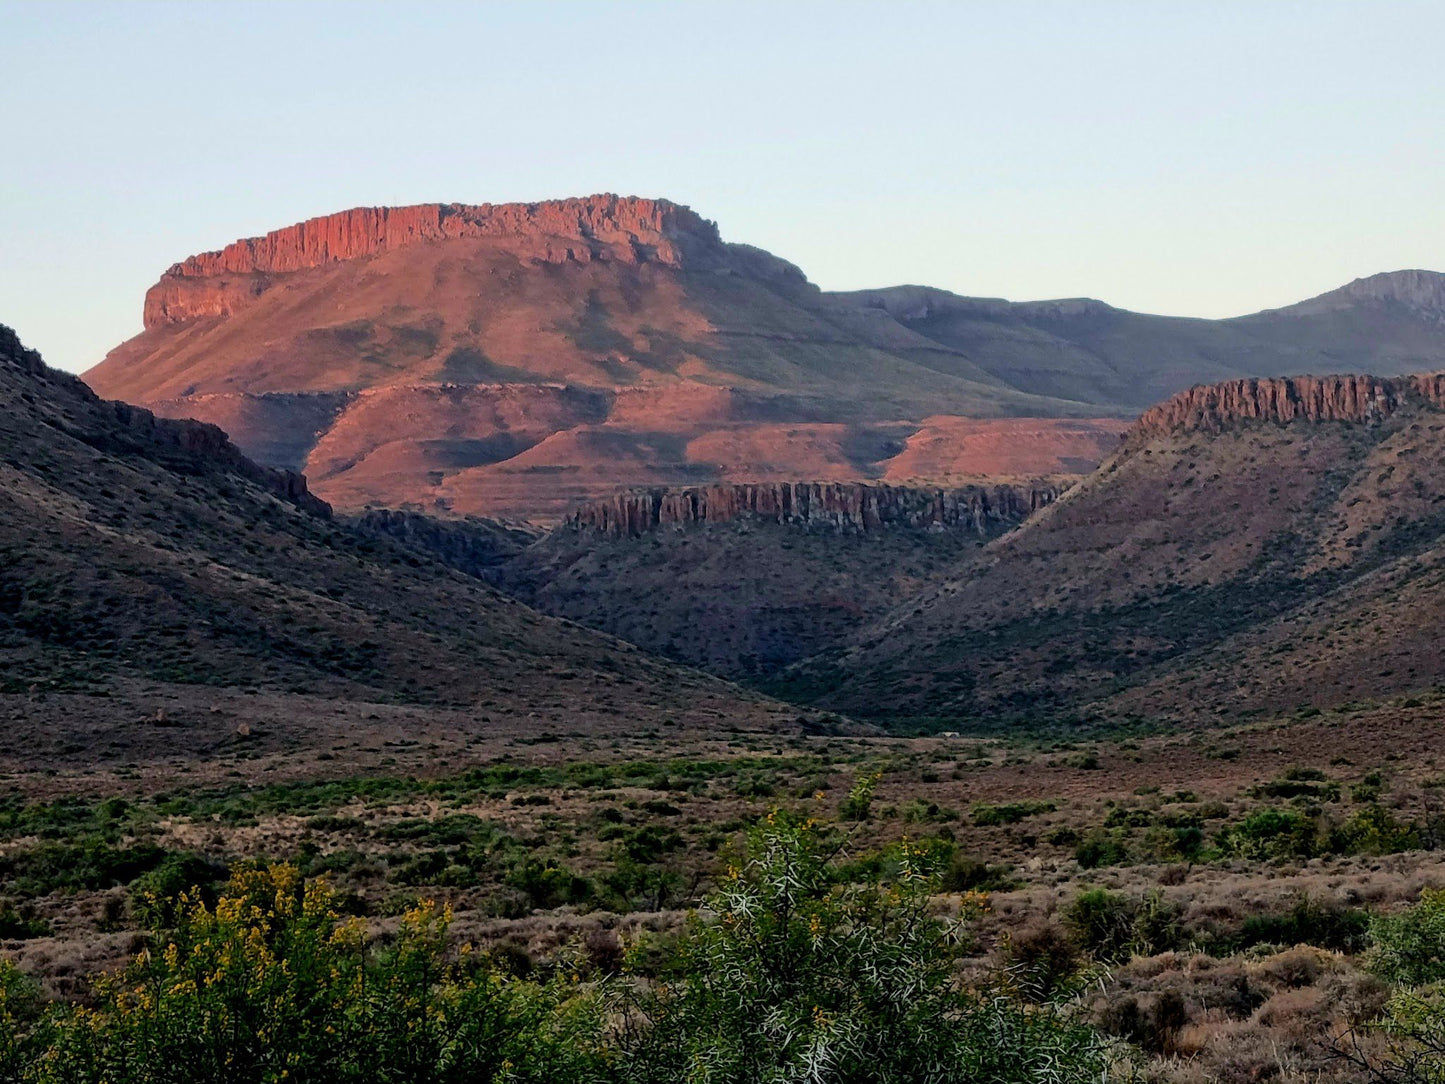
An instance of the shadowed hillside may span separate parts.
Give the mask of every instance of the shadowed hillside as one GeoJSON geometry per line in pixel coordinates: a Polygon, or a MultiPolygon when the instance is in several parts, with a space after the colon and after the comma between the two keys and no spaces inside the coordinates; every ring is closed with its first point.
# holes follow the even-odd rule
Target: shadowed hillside
{"type": "MultiPolygon", "coordinates": [[[[583,716],[603,705],[636,721],[656,710],[686,710],[686,702],[735,696],[724,684],[650,660],[629,646],[542,616],[474,580],[381,537],[337,521],[296,476],[260,468],[245,458],[212,425],[156,419],[144,410],[98,399],[80,380],[48,369],[5,328],[0,331],[0,628],[1,692],[33,698],[62,692],[92,694],[149,683],[323,694],[344,700],[485,705],[502,715],[569,704],[583,716]]],[[[20,704],[6,744],[20,743],[50,712],[20,704]]],[[[119,723],[129,711],[112,703],[98,705],[119,723]]],[[[153,740],[184,744],[187,736],[151,732],[153,740]]]]}
{"type": "Polygon", "coordinates": [[[947,583],[901,605],[846,646],[800,665],[778,686],[787,696],[876,717],[948,720],[1198,717],[1201,704],[1219,715],[1331,705],[1430,687],[1445,675],[1439,636],[1445,626],[1445,420],[1441,378],[1338,377],[1248,381],[1196,389],[1147,412],[1117,457],[1034,520],[964,563],[947,583]]]}

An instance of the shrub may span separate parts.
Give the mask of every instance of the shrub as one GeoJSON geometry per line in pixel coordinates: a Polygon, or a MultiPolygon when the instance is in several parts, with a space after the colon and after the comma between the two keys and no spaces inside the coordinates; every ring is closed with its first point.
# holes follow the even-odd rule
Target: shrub
{"type": "Polygon", "coordinates": [[[1371,970],[1392,982],[1413,986],[1445,981],[1445,890],[1427,890],[1423,892],[1419,903],[1400,915],[1375,917],[1370,924],[1371,948],[1369,958],[1371,970]]]}
{"type": "Polygon", "coordinates": [[[978,826],[987,826],[1013,824],[1030,817],[1054,811],[1057,807],[1054,802],[1042,800],[1028,800],[996,805],[984,803],[976,804],[972,810],[973,823],[978,826]]]}
{"type": "Polygon", "coordinates": [[[1119,962],[1135,954],[1153,955],[1176,947],[1183,938],[1176,910],[1156,891],[1139,898],[1132,898],[1100,888],[1082,891],[1065,910],[1064,921],[1080,948],[1104,964],[1119,962]]]}
{"type": "Polygon", "coordinates": [[[1359,810],[1346,822],[1330,834],[1330,849],[1338,853],[1367,854],[1388,854],[1416,848],[1419,844],[1418,831],[1413,827],[1401,822],[1379,803],[1369,803],[1359,810]]]}
{"type": "Polygon", "coordinates": [[[1320,828],[1317,818],[1297,809],[1268,807],[1251,813],[1238,824],[1221,832],[1218,841],[1221,852],[1228,856],[1254,859],[1309,858],[1320,853],[1320,828]]]}
{"type": "Polygon", "coordinates": [[[1094,828],[1078,844],[1075,850],[1075,859],[1082,868],[1089,869],[1125,864],[1131,860],[1127,834],[1121,829],[1094,828]]]}
{"type": "Polygon", "coordinates": [[[1040,1000],[1048,1000],[1067,988],[1081,969],[1082,959],[1078,946],[1057,926],[1051,923],[1040,923],[1008,936],[1004,952],[1010,965],[1016,972],[1020,988],[1028,995],[1040,1000]]]}
{"type": "Polygon", "coordinates": [[[1243,920],[1234,944],[1241,949],[1260,944],[1275,944],[1287,946],[1305,944],[1336,951],[1357,952],[1364,948],[1369,938],[1370,917],[1362,910],[1319,901],[1307,895],[1301,895],[1288,912],[1281,914],[1252,915],[1243,920]]]}
{"type": "MultiPolygon", "coordinates": [[[[754,830],[746,855],[677,943],[656,949],[655,981],[588,979],[564,957],[543,980],[527,977],[533,965],[515,953],[488,957],[448,944],[449,912],[425,900],[407,908],[386,945],[371,942],[360,920],[341,917],[334,892],[290,866],[238,868],[212,904],[185,891],[175,898],[174,927],[119,973],[95,980],[92,1001],[84,1007],[46,1006],[10,965],[0,964],[0,1079],[10,1084],[502,1084],[675,1084],[681,1082],[864,1084],[891,1082],[1042,1084],[1104,1079],[1108,1053],[1100,1037],[1055,1005],[1025,1005],[1005,979],[967,990],[955,980],[966,939],[928,910],[939,848],[899,845],[897,873],[885,883],[843,884],[832,856],[840,844],[817,827],[776,815],[754,830]]],[[[604,937],[585,954],[611,968],[621,946],[604,937]]],[[[982,901],[969,897],[965,913],[976,913],[982,901]]]]}
{"type": "Polygon", "coordinates": [[[675,979],[635,992],[625,1012],[641,1041],[627,1051],[624,1076],[637,1084],[714,1081],[814,1081],[844,1084],[886,1081],[972,1082],[1073,1081],[1104,1073],[1104,1050],[1093,1033],[1050,1009],[1026,1010],[1008,996],[982,997],[966,994],[952,979],[962,942],[926,910],[930,878],[905,855],[898,877],[891,886],[839,884],[826,841],[812,824],[797,825],[776,814],[753,833],[745,863],[733,870],[684,938],[675,979]]]}
{"type": "Polygon", "coordinates": [[[881,777],[881,772],[865,776],[859,776],[841,806],[839,815],[842,819],[852,821],[866,821],[870,816],[874,792],[881,777]]]}
{"type": "Polygon", "coordinates": [[[304,884],[293,866],[238,870],[213,908],[192,902],[181,911],[174,936],[156,951],[144,953],[124,972],[98,981],[96,1007],[63,1017],[46,1056],[17,1078],[42,1084],[244,1084],[290,1080],[336,1081],[599,1081],[597,1000],[587,990],[562,980],[547,984],[506,982],[465,954],[453,959],[444,951],[449,914],[427,903],[404,914],[393,946],[381,952],[369,947],[359,921],[341,921],[323,882],[304,884]]]}

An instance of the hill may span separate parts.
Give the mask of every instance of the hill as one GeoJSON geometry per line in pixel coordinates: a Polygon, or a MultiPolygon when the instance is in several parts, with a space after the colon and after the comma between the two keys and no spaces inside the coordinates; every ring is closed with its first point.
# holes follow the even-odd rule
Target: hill
{"type": "Polygon", "coordinates": [[[1200,718],[1202,710],[1222,716],[1335,705],[1426,689],[1445,677],[1443,581],[1445,570],[1445,377],[1337,377],[1235,381],[1191,390],[1145,413],[1114,459],[1024,526],[965,562],[947,583],[903,603],[841,648],[798,665],[776,688],[828,708],[881,718],[957,721],[1200,718]]]}
{"type": "Polygon", "coordinates": [[[1136,314],[1090,299],[1013,303],[912,286],[834,295],[817,290],[794,265],[750,246],[725,243],[714,224],[670,201],[607,196],[524,204],[361,208],[318,218],[178,262],[146,294],[145,330],[85,375],[98,392],[171,415],[217,423],[259,462],[305,472],[316,492],[341,509],[409,506],[434,513],[560,520],[577,502],[632,488],[807,480],[934,484],[1086,474],[1112,450],[1128,416],[1198,381],[1353,369],[1391,375],[1445,365],[1445,276],[1422,270],[1379,275],[1289,308],[1221,322],[1136,314]]]}
{"type": "Polygon", "coordinates": [[[373,532],[337,521],[298,476],[254,465],[210,424],[159,419],[139,408],[99,399],[79,379],[50,370],[7,329],[0,331],[0,692],[11,717],[5,740],[7,757],[59,748],[99,717],[117,747],[179,748],[218,737],[214,720],[202,727],[196,718],[227,689],[278,696],[321,697],[333,703],[479,707],[468,726],[485,731],[483,719],[567,712],[575,720],[625,718],[633,725],[673,712],[684,716],[732,705],[738,721],[767,717],[768,708],[719,681],[650,659],[627,645],[535,613],[494,590],[373,532]],[[195,730],[135,726],[138,702],[172,720],[191,711],[195,730]]]}
{"type": "Polygon", "coordinates": [[[1206,320],[1133,313],[1089,298],[1021,303],[963,297],[924,287],[900,287],[831,296],[880,311],[928,341],[966,355],[988,374],[1032,393],[1138,412],[1192,385],[1246,376],[1260,377],[1348,371],[1399,375],[1445,367],[1445,273],[1413,270],[1373,275],[1299,304],[1232,319],[1206,320]]]}

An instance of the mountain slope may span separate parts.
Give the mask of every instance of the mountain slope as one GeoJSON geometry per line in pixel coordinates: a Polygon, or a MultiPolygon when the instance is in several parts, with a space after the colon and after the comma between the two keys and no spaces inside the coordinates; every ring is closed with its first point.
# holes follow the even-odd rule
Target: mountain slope
{"type": "Polygon", "coordinates": [[[843,641],[851,632],[887,612],[896,601],[929,586],[986,541],[1010,529],[1057,496],[1057,488],[1000,486],[941,491],[851,484],[735,485],[633,494],[581,507],[567,522],[511,558],[488,565],[482,574],[535,608],[617,635],[648,650],[735,679],[757,681],[800,659],[843,641]]]}
{"type": "Polygon", "coordinates": [[[50,370],[8,330],[0,327],[0,670],[6,695],[69,689],[92,693],[159,683],[318,693],[341,700],[482,705],[505,716],[567,706],[580,718],[601,708],[637,723],[708,700],[735,705],[740,719],[767,711],[719,681],[646,658],[630,646],[535,613],[478,582],[380,537],[335,520],[298,477],[258,467],[242,456],[218,429],[201,423],[160,420],[138,408],[101,400],[76,378],[50,370]]]}
{"type": "Polygon", "coordinates": [[[798,665],[777,689],[823,706],[878,717],[973,721],[1050,718],[1196,716],[1202,703],[1227,714],[1347,701],[1417,690],[1445,677],[1445,656],[1436,646],[1445,627],[1440,591],[1445,556],[1445,378],[1338,377],[1238,381],[1195,389],[1145,413],[1118,456],[1054,505],[962,566],[948,584],[908,601],[839,650],[798,665]]]}
{"type": "Polygon", "coordinates": [[[1033,393],[1139,411],[1191,385],[1243,376],[1278,376],[1317,372],[1357,371],[1392,376],[1445,367],[1445,274],[1415,270],[1375,275],[1295,305],[1228,320],[1163,317],[1125,311],[1091,299],[1019,303],[964,297],[922,287],[901,287],[830,296],[882,312],[924,338],[968,356],[990,376],[1033,393]]]}

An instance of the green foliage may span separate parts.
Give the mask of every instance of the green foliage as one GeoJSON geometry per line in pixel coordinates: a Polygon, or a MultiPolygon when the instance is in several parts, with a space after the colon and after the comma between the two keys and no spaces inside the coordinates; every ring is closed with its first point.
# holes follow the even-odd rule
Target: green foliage
{"type": "Polygon", "coordinates": [[[987,826],[1013,824],[1030,817],[1054,811],[1057,807],[1055,802],[1042,800],[1026,800],[996,805],[984,803],[976,804],[972,810],[974,824],[978,826],[987,826]]]}
{"type": "MultiPolygon", "coordinates": [[[[10,1084],[490,1084],[703,1084],[928,1084],[1069,1082],[1106,1079],[1109,1054],[1099,1037],[1056,1004],[1023,1002],[1014,983],[998,979],[968,990],[955,977],[967,942],[958,924],[930,913],[929,896],[956,853],[947,839],[895,846],[884,881],[847,882],[833,858],[840,842],[823,829],[776,814],[754,829],[746,854],[676,946],[653,947],[655,980],[591,977],[563,959],[537,978],[530,958],[482,957],[449,942],[450,912],[424,900],[406,908],[385,943],[371,940],[360,920],[342,917],[339,897],[321,880],[306,881],[295,866],[240,867],[214,897],[187,890],[162,901],[163,892],[202,871],[180,859],[151,867],[147,883],[157,924],[167,928],[122,972],[96,979],[86,1006],[47,1005],[11,965],[0,963],[0,1080],[10,1084]]],[[[669,838],[636,834],[619,845],[640,860],[665,856],[669,838]]],[[[983,898],[965,894],[962,915],[978,914],[983,898]]]]}
{"type": "Polygon", "coordinates": [[[1242,949],[1261,944],[1289,946],[1307,944],[1334,951],[1357,952],[1364,948],[1368,940],[1371,922],[1368,914],[1362,910],[1319,901],[1308,895],[1302,895],[1290,909],[1282,914],[1251,915],[1241,924],[1238,935],[1232,942],[1232,947],[1242,949]]]}
{"type": "Polygon", "coordinates": [[[0,1081],[9,1084],[33,1078],[34,1068],[50,1045],[51,1031],[45,1003],[39,989],[8,960],[0,957],[0,1081]]]}
{"type": "Polygon", "coordinates": [[[1118,829],[1109,830],[1101,827],[1090,830],[1075,848],[1075,857],[1080,866],[1086,869],[1125,864],[1130,860],[1129,839],[1125,831],[1118,829]]]}
{"type": "Polygon", "coordinates": [[[870,816],[873,796],[877,785],[881,778],[881,772],[868,775],[859,775],[840,808],[839,815],[843,820],[858,821],[866,821],[870,816]]]}
{"type": "Polygon", "coordinates": [[[58,1017],[44,1053],[15,1079],[38,1084],[235,1084],[288,1081],[456,1082],[601,1080],[599,1003],[593,991],[562,976],[543,984],[505,980],[465,954],[451,958],[445,949],[449,914],[427,903],[405,913],[393,944],[382,952],[370,947],[360,923],[341,919],[323,882],[304,883],[293,867],[238,870],[214,907],[186,902],[174,934],[159,950],[143,954],[125,971],[97,983],[97,1005],[58,1017]]]}
{"type": "Polygon", "coordinates": [[[1390,981],[1409,986],[1416,986],[1445,981],[1445,890],[1426,890],[1422,893],[1420,902],[1404,913],[1393,916],[1377,916],[1370,923],[1371,948],[1369,957],[1371,969],[1390,981]]]}
{"type": "Polygon", "coordinates": [[[1026,1009],[1001,991],[982,996],[965,993],[953,981],[953,970],[964,944],[958,930],[929,915],[926,898],[936,857],[929,848],[902,847],[897,875],[888,885],[844,884],[830,860],[830,842],[816,826],[773,815],[753,833],[745,862],[732,870],[704,913],[692,921],[670,980],[645,989],[634,988],[624,1011],[637,1042],[627,1051],[624,1076],[637,1084],[817,1082],[821,1084],[949,1084],[954,1081],[1045,1082],[1098,1078],[1104,1073],[1104,1054],[1097,1037],[1052,1009],[1026,1009]]]}
{"type": "Polygon", "coordinates": [[[0,940],[15,939],[26,939],[47,936],[52,932],[50,923],[44,919],[33,914],[28,907],[17,908],[8,901],[0,900],[0,940]]]}
{"type": "Polygon", "coordinates": [[[1376,917],[1371,924],[1372,947],[1367,958],[1375,973],[1399,985],[1371,1030],[1384,1040],[1383,1052],[1356,1045],[1354,1061],[1369,1072],[1371,1079],[1406,1084],[1439,1084],[1445,1080],[1445,890],[1425,890],[1418,905],[1399,915],[1376,917]]]}
{"type": "Polygon", "coordinates": [[[1318,855],[1322,849],[1319,819],[1299,809],[1266,807],[1250,814],[1238,824],[1221,831],[1218,840],[1220,851],[1227,856],[1254,859],[1309,858],[1318,855]]]}
{"type": "Polygon", "coordinates": [[[119,847],[101,837],[91,836],[72,843],[46,842],[10,852],[0,857],[0,878],[6,882],[9,890],[22,897],[42,896],[52,892],[108,888],[126,885],[159,866],[170,857],[169,852],[151,843],[136,843],[119,847]]]}
{"type": "Polygon", "coordinates": [[[1363,854],[1388,854],[1418,848],[1420,835],[1414,826],[1403,823],[1379,803],[1371,803],[1364,806],[1342,825],[1331,832],[1329,848],[1336,853],[1363,854]]]}
{"type": "Polygon", "coordinates": [[[1104,964],[1121,962],[1136,954],[1150,955],[1176,948],[1184,938],[1176,911],[1157,890],[1137,899],[1099,888],[1082,891],[1064,911],[1064,923],[1082,949],[1104,964]]]}

